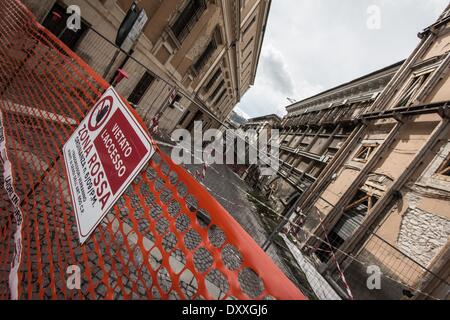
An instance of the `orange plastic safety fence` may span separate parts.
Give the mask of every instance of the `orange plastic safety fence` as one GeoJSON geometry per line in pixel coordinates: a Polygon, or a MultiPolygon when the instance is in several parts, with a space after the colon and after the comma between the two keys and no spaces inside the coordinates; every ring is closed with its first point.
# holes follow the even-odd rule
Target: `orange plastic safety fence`
{"type": "Polygon", "coordinates": [[[49,32],[37,23],[25,6],[15,0],[1,0],[0,5],[0,141],[5,148],[1,153],[2,188],[0,192],[0,298],[9,299],[17,289],[18,298],[25,299],[280,299],[305,299],[300,291],[294,286],[229,214],[185,171],[159,150],[143,172],[138,177],[84,245],[80,246],[62,155],[62,146],[107,87],[107,83],[49,32]],[[79,268],[81,272],[81,290],[73,289],[70,276],[79,268]],[[17,275],[18,283],[14,283],[14,257],[20,258],[17,275]],[[9,165],[12,176],[8,176],[9,165]]]}

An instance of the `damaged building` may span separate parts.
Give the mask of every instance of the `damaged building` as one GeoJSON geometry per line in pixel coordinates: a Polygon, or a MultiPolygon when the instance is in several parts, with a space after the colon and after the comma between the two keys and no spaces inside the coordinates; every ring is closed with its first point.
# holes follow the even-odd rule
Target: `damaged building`
{"type": "Polygon", "coordinates": [[[317,180],[324,169],[332,160],[336,154],[357,127],[360,115],[365,113],[389,82],[400,67],[401,62],[393,65],[299,102],[287,107],[288,114],[277,128],[280,128],[280,174],[267,183],[265,189],[270,193],[272,201],[279,201],[278,205],[284,206],[289,198],[296,194],[302,194],[317,180]]]}
{"type": "Polygon", "coordinates": [[[298,193],[299,200],[289,212],[289,223],[284,230],[316,265],[318,270],[344,297],[362,299],[425,299],[429,298],[448,299],[450,287],[450,127],[449,123],[450,79],[450,6],[436,22],[419,34],[420,44],[406,60],[287,107],[288,114],[281,123],[281,173],[263,186],[269,192],[273,201],[283,205],[294,195],[298,193]],[[366,283],[371,270],[378,270],[382,278],[381,288],[370,288],[366,283]]]}

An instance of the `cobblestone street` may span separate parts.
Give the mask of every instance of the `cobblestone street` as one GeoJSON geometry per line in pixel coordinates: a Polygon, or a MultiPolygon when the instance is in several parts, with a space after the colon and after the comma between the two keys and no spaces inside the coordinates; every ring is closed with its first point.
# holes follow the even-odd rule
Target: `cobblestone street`
{"type": "MultiPolygon", "coordinates": [[[[255,197],[253,189],[226,165],[217,165],[215,164],[207,168],[205,177],[201,183],[261,247],[268,237],[268,233],[264,226],[267,222],[262,221],[265,212],[259,212],[255,204],[257,203],[259,207],[268,205],[255,197]]],[[[309,292],[314,297],[305,276],[298,266],[295,257],[293,257],[289,249],[280,238],[276,246],[272,245],[267,252],[268,254],[286,275],[305,293],[309,292]]],[[[195,176],[202,171],[203,165],[190,164],[182,166],[195,176]]],[[[161,148],[166,154],[170,155],[172,149],[169,145],[173,143],[161,142],[159,144],[161,148]]],[[[274,224],[271,220],[269,224],[274,224]]]]}
{"type": "MultiPolygon", "coordinates": [[[[265,230],[253,204],[248,200],[248,195],[251,191],[250,187],[235,174],[230,168],[225,165],[213,165],[207,169],[205,178],[201,183],[213,194],[216,199],[240,224],[255,240],[259,245],[263,244],[267,237],[265,230]]],[[[196,175],[196,172],[202,170],[202,165],[184,165],[183,167],[188,170],[191,174],[196,175]]],[[[171,149],[168,145],[162,143],[161,148],[166,154],[170,155],[171,149]]]]}

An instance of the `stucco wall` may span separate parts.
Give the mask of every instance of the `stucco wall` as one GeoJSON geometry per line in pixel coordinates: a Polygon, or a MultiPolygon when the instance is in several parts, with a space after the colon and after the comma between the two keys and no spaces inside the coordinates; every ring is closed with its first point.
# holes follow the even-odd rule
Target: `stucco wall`
{"type": "Polygon", "coordinates": [[[426,60],[431,58],[435,56],[437,56],[449,51],[450,49],[450,30],[449,28],[450,24],[447,24],[447,29],[442,32],[433,42],[429,49],[428,49],[422,57],[422,60],[426,60]]]}

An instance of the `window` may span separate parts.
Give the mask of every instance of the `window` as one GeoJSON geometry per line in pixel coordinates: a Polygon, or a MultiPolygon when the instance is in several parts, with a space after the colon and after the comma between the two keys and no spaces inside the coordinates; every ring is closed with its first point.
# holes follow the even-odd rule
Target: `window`
{"type": "Polygon", "coordinates": [[[181,96],[177,94],[172,102],[169,106],[169,108],[174,108],[176,103],[179,103],[180,102],[182,97],[181,96]]]}
{"type": "Polygon", "coordinates": [[[202,14],[206,9],[206,0],[189,0],[186,6],[178,17],[176,21],[172,24],[171,29],[177,40],[181,43],[187,36],[194,27],[196,23],[200,18],[202,14]]]}
{"type": "Polygon", "coordinates": [[[56,3],[50,11],[44,20],[43,25],[45,27],[68,46],[70,49],[74,50],[76,46],[87,31],[89,27],[87,23],[82,19],[81,22],[81,29],[77,31],[74,31],[67,28],[67,21],[70,15],[66,13],[66,9],[60,4],[56,3]]]}
{"type": "Polygon", "coordinates": [[[340,248],[345,241],[345,240],[340,237],[335,231],[331,231],[327,236],[328,240],[323,241],[318,249],[315,253],[321,262],[326,263],[328,262],[331,257],[331,252],[336,252],[336,248],[340,248]]]}
{"type": "Polygon", "coordinates": [[[289,160],[289,164],[292,166],[294,163],[296,159],[294,156],[291,156],[289,160]]]}
{"type": "Polygon", "coordinates": [[[316,165],[318,166],[313,166],[311,170],[308,173],[312,176],[316,178],[319,176],[324,169],[326,167],[323,165],[316,165]]]}
{"type": "Polygon", "coordinates": [[[225,81],[223,79],[211,95],[209,99],[211,102],[215,96],[216,97],[225,85],[225,81]]]}
{"type": "Polygon", "coordinates": [[[450,154],[449,154],[444,162],[439,168],[436,173],[439,175],[447,176],[450,177],[450,154]]]}
{"type": "Polygon", "coordinates": [[[251,27],[256,21],[256,16],[253,16],[252,21],[251,19],[250,23],[248,23],[243,32],[244,35],[248,32],[251,27]]]}
{"type": "Polygon", "coordinates": [[[213,85],[215,83],[222,73],[222,72],[221,68],[218,68],[215,73],[212,77],[208,82],[206,86],[205,87],[205,92],[209,91],[213,85]]]}
{"type": "Polygon", "coordinates": [[[282,141],[282,143],[281,143],[283,146],[287,146],[289,144],[291,136],[290,138],[290,136],[286,136],[282,141]]]}
{"type": "Polygon", "coordinates": [[[375,149],[378,147],[378,144],[363,144],[363,145],[356,154],[354,158],[353,159],[354,161],[363,162],[367,162],[375,149]]]}
{"type": "Polygon", "coordinates": [[[407,86],[401,97],[397,103],[396,102],[395,108],[407,107],[411,105],[412,104],[419,93],[421,89],[427,81],[430,75],[431,75],[431,71],[415,75],[411,80],[407,86]]]}
{"type": "Polygon", "coordinates": [[[308,143],[300,143],[298,147],[302,150],[306,149],[309,145],[308,143]]]}
{"type": "Polygon", "coordinates": [[[244,66],[249,58],[250,58],[253,53],[253,51],[250,51],[244,59],[243,63],[242,61],[242,66],[244,66]]]}
{"type": "Polygon", "coordinates": [[[243,72],[241,73],[246,74],[247,71],[252,64],[250,61],[244,68],[243,66],[243,72]]]}
{"type": "Polygon", "coordinates": [[[198,124],[196,124],[196,122],[201,121],[203,116],[203,112],[200,110],[198,110],[188,126],[187,127],[186,129],[191,132],[195,129],[198,124]]]}
{"type": "Polygon", "coordinates": [[[216,100],[215,100],[214,104],[218,104],[224,96],[226,92],[226,89],[223,89],[223,90],[216,100]]]}
{"type": "Polygon", "coordinates": [[[323,243],[319,250],[315,253],[321,261],[325,263],[331,258],[331,252],[336,252],[345,242],[351,238],[357,229],[359,229],[365,218],[378,201],[377,197],[362,190],[358,190],[348,206],[344,210],[343,215],[335,225],[325,240],[328,240],[331,246],[327,243],[323,243]]]}
{"type": "Polygon", "coordinates": [[[338,150],[339,149],[337,149],[330,147],[329,147],[326,152],[325,155],[325,157],[328,157],[333,158],[336,154],[338,150]]]}
{"type": "Polygon", "coordinates": [[[130,95],[128,99],[128,101],[136,105],[138,105],[140,102],[142,98],[150,86],[154,79],[153,75],[148,72],[145,72],[145,73],[140,80],[130,95]]]}
{"type": "Polygon", "coordinates": [[[251,38],[247,43],[242,51],[242,55],[244,55],[244,53],[247,49],[253,42],[254,40],[254,36],[251,37],[251,38]]]}
{"type": "Polygon", "coordinates": [[[213,38],[208,44],[204,51],[203,52],[194,64],[193,68],[196,73],[200,73],[203,68],[208,62],[211,57],[217,48],[217,43],[215,38],[213,38]]]}
{"type": "Polygon", "coordinates": [[[358,190],[352,201],[344,210],[344,212],[348,214],[349,213],[354,212],[352,213],[362,215],[364,216],[371,210],[378,200],[375,196],[366,192],[362,190],[358,190]]]}
{"type": "Polygon", "coordinates": [[[189,109],[182,117],[179,122],[179,124],[181,127],[186,120],[190,114],[190,113],[189,109]]]}

